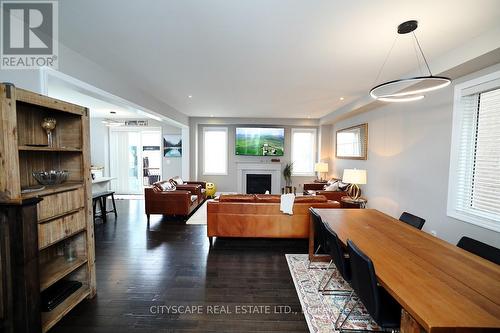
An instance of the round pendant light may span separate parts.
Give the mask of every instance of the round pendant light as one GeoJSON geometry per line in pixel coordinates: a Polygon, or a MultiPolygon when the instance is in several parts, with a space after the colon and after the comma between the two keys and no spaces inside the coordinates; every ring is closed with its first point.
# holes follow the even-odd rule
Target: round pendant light
{"type": "MultiPolygon", "coordinates": [[[[418,76],[394,80],[377,85],[370,90],[370,95],[375,99],[386,102],[407,102],[420,100],[424,98],[424,93],[443,88],[447,86],[451,83],[451,79],[446,77],[433,75],[417,38],[414,32],[418,26],[418,22],[414,20],[404,22],[399,25],[397,30],[398,34],[405,34],[412,33],[426,67],[430,75],[422,76],[418,76]]],[[[381,68],[377,77],[377,81],[392,51],[392,47],[381,68]]],[[[418,55],[416,55],[417,59],[419,63],[418,55]]],[[[395,41],[393,45],[394,48],[395,41]]]]}

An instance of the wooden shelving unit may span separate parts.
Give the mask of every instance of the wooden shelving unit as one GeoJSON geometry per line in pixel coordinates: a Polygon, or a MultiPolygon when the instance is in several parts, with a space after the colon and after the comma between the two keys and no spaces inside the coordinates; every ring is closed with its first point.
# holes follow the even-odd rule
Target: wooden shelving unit
{"type": "Polygon", "coordinates": [[[92,212],[88,109],[82,107],[23,90],[7,84],[0,84],[0,165],[5,166],[0,173],[0,203],[4,204],[21,205],[28,200],[35,198],[43,199],[36,205],[36,217],[29,223],[36,223],[34,239],[38,239],[38,258],[39,266],[37,279],[40,293],[63,279],[78,281],[83,284],[80,288],[50,312],[43,312],[38,315],[42,332],[46,332],[52,327],[67,313],[86,297],[93,297],[96,293],[95,270],[94,239],[92,212]],[[69,170],[68,179],[65,183],[30,192],[21,191],[39,186],[31,172],[51,169],[69,170]],[[47,117],[54,118],[57,122],[53,135],[53,144],[49,148],[46,132],[41,126],[42,120],[47,117]],[[73,257],[68,259],[67,249],[71,249],[73,257]]]}
{"type": "Polygon", "coordinates": [[[56,308],[50,312],[43,312],[41,316],[42,317],[43,329],[44,332],[48,331],[51,328],[70,311],[79,303],[86,298],[90,296],[90,290],[89,286],[84,285],[70,296],[56,308]]]}

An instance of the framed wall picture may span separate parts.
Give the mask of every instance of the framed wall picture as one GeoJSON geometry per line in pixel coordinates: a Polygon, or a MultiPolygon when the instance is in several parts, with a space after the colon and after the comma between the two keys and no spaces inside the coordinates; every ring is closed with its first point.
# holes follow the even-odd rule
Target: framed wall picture
{"type": "Polygon", "coordinates": [[[368,123],[362,124],[346,128],[336,131],[336,158],[341,159],[348,159],[367,160],[368,130],[368,123]]]}
{"type": "Polygon", "coordinates": [[[166,134],[163,136],[164,150],[164,157],[181,157],[182,155],[182,139],[180,134],[166,134]]]}

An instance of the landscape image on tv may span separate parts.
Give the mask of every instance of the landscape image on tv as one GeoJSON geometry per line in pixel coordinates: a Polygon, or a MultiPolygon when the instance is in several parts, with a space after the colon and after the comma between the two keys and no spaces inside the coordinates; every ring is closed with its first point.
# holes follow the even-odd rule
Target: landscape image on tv
{"type": "Polygon", "coordinates": [[[236,128],[236,138],[235,151],[236,155],[267,156],[283,156],[284,152],[284,128],[255,128],[246,127],[242,128],[236,128]]]}

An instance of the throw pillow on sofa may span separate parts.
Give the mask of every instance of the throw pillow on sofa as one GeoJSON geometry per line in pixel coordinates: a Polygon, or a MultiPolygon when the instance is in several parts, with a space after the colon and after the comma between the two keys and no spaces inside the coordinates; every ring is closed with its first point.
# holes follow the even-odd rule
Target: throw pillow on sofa
{"type": "Polygon", "coordinates": [[[325,184],[324,190],[327,191],[339,191],[339,183],[338,181],[334,181],[336,182],[326,185],[325,184]]]}
{"type": "Polygon", "coordinates": [[[164,181],[166,182],[162,182],[160,185],[162,189],[162,191],[174,191],[176,190],[176,186],[169,181],[164,181]]]}
{"type": "Polygon", "coordinates": [[[180,185],[184,184],[184,183],[181,177],[179,176],[177,176],[171,179],[171,180],[175,182],[177,184],[175,185],[180,185]]]}

